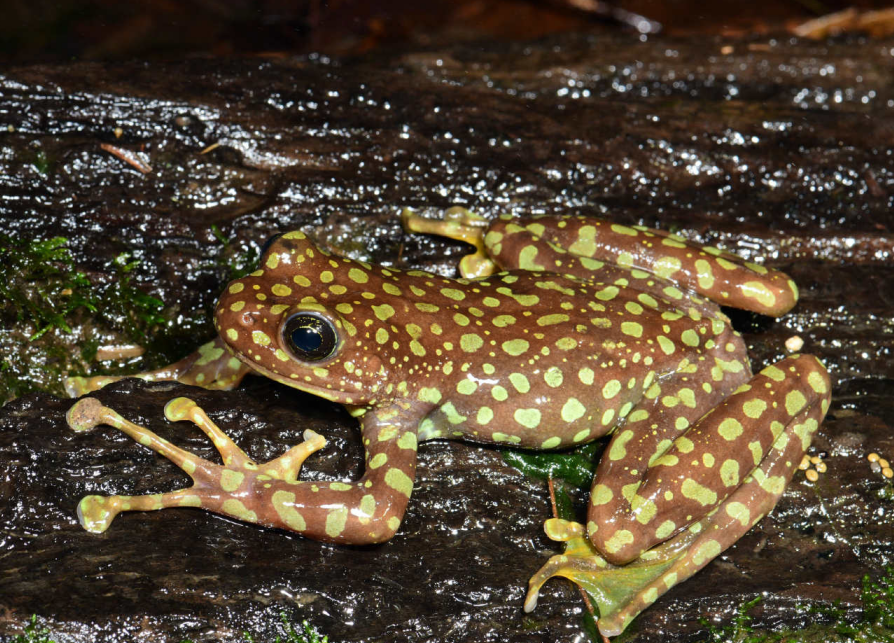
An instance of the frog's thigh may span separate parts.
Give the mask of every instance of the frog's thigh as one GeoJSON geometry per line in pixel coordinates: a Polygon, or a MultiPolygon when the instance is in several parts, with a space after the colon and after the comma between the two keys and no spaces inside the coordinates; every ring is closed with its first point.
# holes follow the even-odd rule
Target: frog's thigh
{"type": "Polygon", "coordinates": [[[243,364],[229,352],[223,340],[218,337],[202,346],[196,351],[175,363],[156,370],[127,376],[70,377],[65,379],[64,385],[68,394],[72,397],[77,397],[99,389],[110,383],[131,377],[152,381],[176,381],[213,390],[229,390],[235,388],[251,369],[243,364]]]}
{"type": "MultiPolygon", "coordinates": [[[[706,413],[722,402],[731,392],[751,378],[751,371],[739,360],[724,361],[710,354],[693,362],[684,359],[678,371],[650,385],[637,405],[628,415],[625,424],[616,431],[597,468],[591,490],[587,529],[590,538],[598,548],[603,540],[611,541],[603,544],[605,550],[611,551],[617,541],[631,539],[627,524],[633,495],[639,488],[650,466],[669,449],[676,439],[685,434],[706,413]]],[[[639,538],[638,529],[632,535],[639,538]]]]}
{"type": "Polygon", "coordinates": [[[742,524],[744,531],[733,530],[711,539],[722,546],[708,560],[732,543],[772,506],[781,494],[828,408],[830,396],[830,382],[824,367],[812,356],[789,357],[763,370],[703,417],[652,460],[645,471],[639,471],[642,482],[620,487],[608,479],[595,480],[587,527],[592,542],[612,563],[625,564],[715,510],[728,525],[742,524]],[[770,495],[774,500],[764,509],[770,495]]]}

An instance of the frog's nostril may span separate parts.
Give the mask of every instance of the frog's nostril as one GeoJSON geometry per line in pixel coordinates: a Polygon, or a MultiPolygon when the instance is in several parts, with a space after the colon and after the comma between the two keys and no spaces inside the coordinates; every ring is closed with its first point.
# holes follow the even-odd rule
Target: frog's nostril
{"type": "Polygon", "coordinates": [[[255,313],[247,312],[241,315],[240,320],[243,326],[252,326],[257,322],[255,313]]]}

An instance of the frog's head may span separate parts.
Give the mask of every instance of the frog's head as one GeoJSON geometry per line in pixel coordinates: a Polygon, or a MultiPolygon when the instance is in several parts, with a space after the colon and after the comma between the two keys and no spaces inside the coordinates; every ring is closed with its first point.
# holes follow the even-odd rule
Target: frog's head
{"type": "Polygon", "coordinates": [[[419,366],[408,362],[404,339],[398,336],[411,318],[411,307],[397,296],[401,291],[394,285],[398,272],[335,256],[315,247],[302,232],[290,232],[269,241],[260,260],[258,270],[229,284],[217,304],[215,322],[220,336],[239,359],[262,374],[285,384],[340,403],[362,405],[385,401],[407,393],[406,384],[399,388],[394,384],[411,380],[412,370],[419,366]]]}

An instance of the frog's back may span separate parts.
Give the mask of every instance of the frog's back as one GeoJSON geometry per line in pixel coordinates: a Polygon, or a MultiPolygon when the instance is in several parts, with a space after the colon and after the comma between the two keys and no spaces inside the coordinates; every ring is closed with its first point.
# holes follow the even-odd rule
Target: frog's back
{"type": "Polygon", "coordinates": [[[632,410],[643,394],[660,375],[678,369],[682,361],[693,358],[708,339],[727,330],[713,305],[703,306],[682,295],[679,301],[616,284],[592,283],[576,277],[521,271],[496,275],[479,282],[463,282],[462,298],[450,303],[452,314],[438,306],[437,332],[446,359],[426,375],[420,394],[437,402],[438,407],[420,426],[421,440],[441,437],[510,444],[531,448],[555,448],[582,443],[607,433],[632,410]]]}

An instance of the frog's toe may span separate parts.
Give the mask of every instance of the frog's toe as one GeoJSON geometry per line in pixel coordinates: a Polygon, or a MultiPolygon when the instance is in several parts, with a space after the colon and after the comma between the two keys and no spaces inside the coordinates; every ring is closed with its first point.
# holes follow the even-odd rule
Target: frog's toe
{"type": "Polygon", "coordinates": [[[199,408],[195,402],[189,398],[185,397],[178,397],[169,401],[164,408],[164,414],[167,420],[173,422],[189,419],[192,419],[190,414],[194,408],[199,408]]]}
{"type": "Polygon", "coordinates": [[[71,429],[78,432],[89,430],[104,421],[104,414],[105,408],[100,401],[95,398],[84,398],[72,406],[66,413],[66,421],[71,429]]]}
{"type": "Polygon", "coordinates": [[[83,497],[77,508],[78,521],[84,529],[92,533],[102,533],[107,530],[114,518],[122,508],[116,498],[93,495],[83,497]]]}

